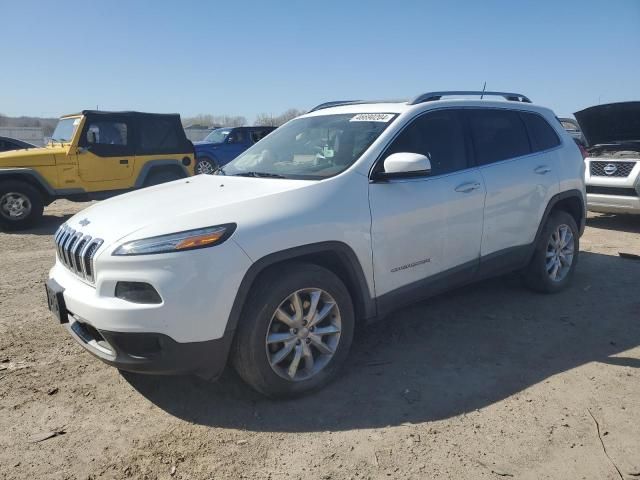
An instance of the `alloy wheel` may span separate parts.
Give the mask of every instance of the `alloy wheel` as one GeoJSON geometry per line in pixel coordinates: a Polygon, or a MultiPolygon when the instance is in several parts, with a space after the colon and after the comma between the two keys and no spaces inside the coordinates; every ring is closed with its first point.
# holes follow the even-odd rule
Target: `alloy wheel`
{"type": "Polygon", "coordinates": [[[196,163],[195,173],[198,174],[214,174],[217,169],[217,168],[211,161],[207,160],[201,160],[196,163]]]}
{"type": "Polygon", "coordinates": [[[552,281],[559,282],[565,278],[571,269],[573,263],[574,251],[574,239],[573,234],[569,226],[565,224],[560,224],[552,233],[547,244],[546,255],[546,271],[552,281]]]}
{"type": "Polygon", "coordinates": [[[335,355],[341,336],[341,319],[339,307],[333,297],[326,291],[316,288],[308,288],[295,291],[282,301],[272,316],[265,339],[266,354],[271,367],[276,374],[289,381],[300,381],[309,379],[323,370],[335,355]]]}

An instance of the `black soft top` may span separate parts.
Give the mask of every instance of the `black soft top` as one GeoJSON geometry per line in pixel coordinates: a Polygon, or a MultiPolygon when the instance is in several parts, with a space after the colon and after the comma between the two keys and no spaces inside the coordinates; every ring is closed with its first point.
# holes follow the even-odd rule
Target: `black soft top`
{"type": "Polygon", "coordinates": [[[143,116],[166,117],[174,117],[180,118],[180,115],[177,113],[153,113],[133,111],[115,111],[93,110],[84,110],[78,113],[64,115],[61,117],[71,117],[83,115],[89,115],[120,116],[124,116],[133,118],[143,116]]]}

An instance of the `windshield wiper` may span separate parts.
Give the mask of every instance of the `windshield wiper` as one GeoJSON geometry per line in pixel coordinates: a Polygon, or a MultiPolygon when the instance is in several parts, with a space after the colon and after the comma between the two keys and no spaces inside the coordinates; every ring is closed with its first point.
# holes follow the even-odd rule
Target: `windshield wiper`
{"type": "Polygon", "coordinates": [[[278,178],[285,179],[286,177],[282,175],[278,174],[270,173],[266,172],[262,172],[248,171],[250,172],[245,172],[236,174],[231,176],[255,177],[260,178],[278,178]]]}

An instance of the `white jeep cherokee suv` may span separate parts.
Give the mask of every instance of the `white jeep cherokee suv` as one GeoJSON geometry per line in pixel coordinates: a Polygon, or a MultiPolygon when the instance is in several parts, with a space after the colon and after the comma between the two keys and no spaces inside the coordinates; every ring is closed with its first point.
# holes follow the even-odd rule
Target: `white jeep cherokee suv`
{"type": "Polygon", "coordinates": [[[579,149],[549,109],[532,105],[524,95],[484,91],[484,95],[504,96],[505,101],[442,98],[478,95],[482,92],[431,92],[404,103],[329,102],[285,124],[222,169],[217,175],[202,175],[130,193],[96,204],[69,219],[56,233],[57,258],[46,286],[50,308],[83,347],[110,365],[128,371],[169,374],[190,372],[214,379],[229,360],[248,384],[270,397],[297,394],[321,386],[336,374],[348,355],[356,324],[383,317],[392,310],[451,287],[519,269],[529,285],[540,292],[557,292],[571,282],[585,219],[584,163],[579,149]]]}

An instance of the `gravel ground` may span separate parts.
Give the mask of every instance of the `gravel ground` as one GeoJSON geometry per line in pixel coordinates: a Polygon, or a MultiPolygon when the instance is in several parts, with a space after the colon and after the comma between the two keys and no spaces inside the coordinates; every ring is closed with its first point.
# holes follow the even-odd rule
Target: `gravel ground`
{"type": "Polygon", "coordinates": [[[54,257],[51,234],[71,214],[87,205],[58,201],[46,209],[45,222],[38,229],[18,234],[0,233],[0,479],[86,479],[93,478],[226,479],[249,478],[282,479],[483,478],[632,479],[640,477],[640,261],[620,258],[617,252],[640,253],[640,217],[590,215],[572,288],[556,296],[543,296],[524,290],[514,276],[499,278],[460,289],[399,312],[359,334],[345,374],[322,392],[294,401],[269,401],[250,391],[230,370],[215,384],[188,377],[149,377],[120,373],[90,356],[57,325],[47,310],[42,283],[54,257]]]}

